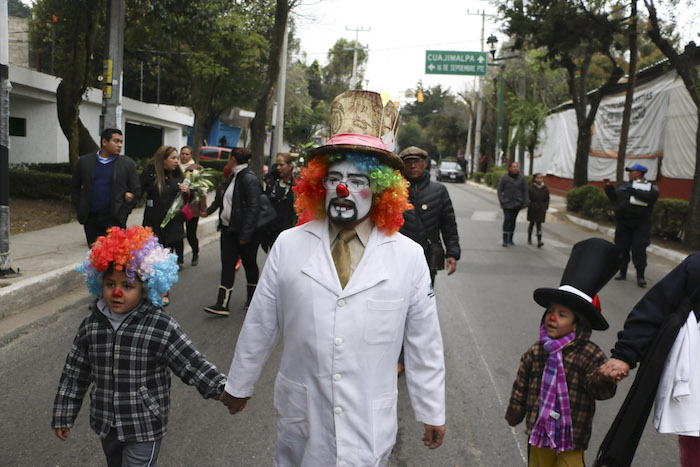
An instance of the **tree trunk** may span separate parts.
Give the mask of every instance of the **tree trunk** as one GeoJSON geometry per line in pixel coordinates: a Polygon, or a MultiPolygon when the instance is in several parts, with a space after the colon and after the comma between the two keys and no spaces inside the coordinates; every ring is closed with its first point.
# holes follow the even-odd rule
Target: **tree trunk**
{"type": "Polygon", "coordinates": [[[90,70],[90,64],[94,51],[96,34],[100,16],[103,12],[103,2],[89,2],[89,8],[80,8],[76,10],[76,31],[74,36],[68,39],[72,41],[73,49],[72,66],[68,68],[59,85],[56,92],[57,112],[60,126],[69,143],[69,160],[72,166],[76,164],[79,156],[99,149],[87,130],[79,119],[79,105],[91,79],[90,70]]]}
{"type": "Polygon", "coordinates": [[[266,138],[267,112],[269,102],[273,94],[280,70],[280,58],[289,12],[295,1],[288,0],[276,0],[275,19],[266,75],[264,84],[259,98],[256,103],[255,110],[256,115],[251,122],[251,150],[253,157],[250,162],[250,168],[261,178],[265,157],[264,150],[266,138]]]}
{"type": "Polygon", "coordinates": [[[643,0],[649,13],[650,27],[648,34],[653,43],[662,51],[683,81],[688,92],[696,107],[698,115],[696,134],[696,151],[695,168],[691,196],[685,222],[685,230],[684,245],[693,250],[700,250],[700,77],[696,64],[700,50],[692,40],[687,44],[683,53],[679,55],[668,40],[662,37],[655,6],[653,0],[643,0]]]}
{"type": "Polygon", "coordinates": [[[634,93],[637,63],[637,0],[632,0],[631,9],[631,21],[629,37],[630,41],[630,59],[626,97],[624,105],[623,115],[617,160],[616,173],[616,182],[618,186],[624,183],[624,169],[631,115],[631,111],[634,93]]]}

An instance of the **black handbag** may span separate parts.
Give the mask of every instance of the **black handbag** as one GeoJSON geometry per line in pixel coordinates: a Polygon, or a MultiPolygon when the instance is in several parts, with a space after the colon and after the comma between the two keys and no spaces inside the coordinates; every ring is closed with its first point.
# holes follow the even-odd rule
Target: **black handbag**
{"type": "Polygon", "coordinates": [[[260,209],[256,225],[256,229],[260,229],[267,225],[278,217],[277,213],[274,207],[269,199],[265,193],[261,193],[259,203],[260,209]]]}
{"type": "MultiPolygon", "coordinates": [[[[424,248],[425,256],[430,270],[445,270],[445,252],[439,239],[434,243],[430,238],[426,238],[427,244],[424,248]]],[[[419,215],[417,211],[414,211],[419,225],[422,232],[426,232],[419,215]]]]}

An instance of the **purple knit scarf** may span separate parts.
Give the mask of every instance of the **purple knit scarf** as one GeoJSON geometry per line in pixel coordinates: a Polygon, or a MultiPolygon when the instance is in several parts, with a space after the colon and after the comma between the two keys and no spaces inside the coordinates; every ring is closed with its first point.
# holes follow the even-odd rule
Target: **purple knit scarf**
{"type": "Polygon", "coordinates": [[[558,452],[573,450],[573,441],[572,424],[568,391],[563,365],[562,350],[577,337],[574,332],[555,340],[547,336],[545,324],[540,329],[540,341],[549,355],[543,374],[540,392],[540,404],[538,417],[532,431],[529,444],[537,447],[554,449],[558,452]]]}

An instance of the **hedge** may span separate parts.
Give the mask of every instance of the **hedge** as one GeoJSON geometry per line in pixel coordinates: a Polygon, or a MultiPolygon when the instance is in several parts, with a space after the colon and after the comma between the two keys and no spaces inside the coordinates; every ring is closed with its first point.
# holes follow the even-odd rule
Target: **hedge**
{"type": "Polygon", "coordinates": [[[484,179],[486,184],[494,188],[497,188],[500,179],[503,174],[507,171],[503,169],[495,169],[492,171],[484,173],[484,179]]]}
{"type": "Polygon", "coordinates": [[[652,234],[657,235],[665,239],[678,240],[683,238],[683,229],[689,205],[689,201],[678,199],[672,199],[659,199],[654,205],[652,213],[652,234]]]}
{"type": "Polygon", "coordinates": [[[63,173],[42,172],[35,170],[13,169],[9,169],[10,196],[14,196],[22,198],[41,199],[64,199],[70,195],[71,175],[63,173]]]}
{"type": "Polygon", "coordinates": [[[484,174],[483,172],[475,171],[472,175],[473,180],[478,183],[481,183],[484,176],[484,174]]]}
{"type": "Polygon", "coordinates": [[[585,185],[569,190],[566,195],[567,210],[582,215],[583,217],[595,220],[609,220],[613,219],[614,206],[603,190],[592,185],[585,185]]]}

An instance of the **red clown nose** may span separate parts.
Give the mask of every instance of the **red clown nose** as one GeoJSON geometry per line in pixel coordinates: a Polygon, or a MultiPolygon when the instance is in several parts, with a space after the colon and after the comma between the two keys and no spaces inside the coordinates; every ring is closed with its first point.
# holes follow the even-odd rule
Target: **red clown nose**
{"type": "Polygon", "coordinates": [[[336,189],[337,194],[340,198],[344,198],[349,196],[349,191],[345,185],[343,184],[339,184],[336,189]]]}
{"type": "Polygon", "coordinates": [[[112,293],[112,296],[118,298],[122,297],[123,296],[123,292],[119,289],[115,289],[112,293]]]}

